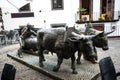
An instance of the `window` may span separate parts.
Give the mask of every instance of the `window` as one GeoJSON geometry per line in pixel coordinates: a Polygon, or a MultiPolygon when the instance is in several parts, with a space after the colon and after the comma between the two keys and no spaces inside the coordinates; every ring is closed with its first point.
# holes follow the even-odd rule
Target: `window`
{"type": "Polygon", "coordinates": [[[52,29],[53,28],[64,27],[67,25],[64,23],[60,23],[62,24],[51,24],[52,29]]]}
{"type": "Polygon", "coordinates": [[[104,14],[105,16],[105,20],[113,20],[114,12],[113,13],[114,9],[114,0],[101,0],[101,14],[104,14]]]}
{"type": "Polygon", "coordinates": [[[19,7],[19,12],[30,11],[30,3],[27,3],[27,4],[23,6],[20,8],[19,7]]]}
{"type": "Polygon", "coordinates": [[[82,3],[82,9],[85,9],[86,11],[85,15],[86,14],[89,14],[90,11],[89,4],[90,3],[89,0],[83,0],[82,3]]]}
{"type": "Polygon", "coordinates": [[[108,0],[108,11],[111,11],[112,7],[112,1],[110,0],[108,0]]]}
{"type": "Polygon", "coordinates": [[[52,9],[63,9],[63,0],[52,0],[52,9]]]}
{"type": "Polygon", "coordinates": [[[106,0],[102,0],[102,14],[105,14],[106,12],[106,3],[107,1],[106,0]]]}
{"type": "Polygon", "coordinates": [[[80,20],[81,22],[84,21],[82,22],[87,21],[92,21],[93,19],[93,0],[80,0],[80,20]]]}
{"type": "Polygon", "coordinates": [[[21,18],[26,17],[24,18],[29,17],[34,17],[34,12],[29,12],[31,11],[30,8],[30,3],[27,3],[27,4],[23,6],[20,8],[19,9],[19,13],[11,13],[11,17],[14,18],[21,18]]]}
{"type": "Polygon", "coordinates": [[[34,17],[34,12],[24,12],[26,13],[22,12],[24,13],[11,13],[11,17],[14,18],[23,18],[30,17],[34,17]]]}

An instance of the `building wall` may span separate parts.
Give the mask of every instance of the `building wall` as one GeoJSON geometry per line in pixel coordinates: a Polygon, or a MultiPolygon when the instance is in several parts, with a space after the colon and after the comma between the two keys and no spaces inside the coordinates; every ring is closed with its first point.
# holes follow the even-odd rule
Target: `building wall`
{"type": "Polygon", "coordinates": [[[94,19],[92,20],[98,20],[100,13],[100,0],[93,0],[93,16],[96,16],[92,18],[94,19]]]}
{"type": "MultiPolygon", "coordinates": [[[[49,25],[54,24],[67,23],[65,24],[69,26],[73,26],[74,23],[75,25],[75,17],[74,17],[76,12],[79,7],[79,0],[75,1],[71,0],[64,0],[64,10],[51,10],[51,0],[43,0],[42,2],[38,0],[32,0],[34,1],[30,2],[31,6],[31,11],[34,12],[35,17],[34,15],[34,17],[24,18],[11,18],[11,14],[3,15],[4,22],[5,28],[6,29],[10,29],[19,28],[19,25],[27,25],[25,24],[29,23],[33,25],[38,28],[50,28],[51,26],[49,25]],[[41,11],[41,12],[38,11],[42,10],[41,11]]],[[[19,11],[14,7],[12,6],[11,8],[11,5],[6,6],[8,7],[3,7],[3,13],[7,12],[11,13],[15,13],[19,11]]],[[[21,5],[22,5],[22,3],[18,3],[21,5]]],[[[11,1],[12,3],[12,0],[11,1]]]]}
{"type": "MultiPolygon", "coordinates": [[[[5,2],[2,4],[1,3],[1,0],[0,3],[1,5],[4,5],[3,4],[5,5],[3,6],[2,7],[3,11],[3,13],[10,12],[7,15],[3,14],[3,18],[5,27],[5,29],[9,30],[11,29],[15,29],[19,28],[20,25],[27,25],[25,24],[29,23],[33,25],[37,28],[50,28],[51,26],[51,24],[59,24],[64,23],[69,26],[71,27],[72,26],[75,24],[75,19],[75,15],[80,5],[79,6],[80,1],[79,3],[80,0],[63,0],[64,2],[64,9],[62,10],[51,10],[51,0],[42,0],[44,1],[36,0],[32,0],[34,1],[30,2],[31,8],[31,12],[34,12],[34,17],[24,18],[11,18],[11,13],[15,13],[19,11],[13,6],[7,2],[3,1],[5,2]],[[41,12],[38,11],[42,10],[41,11],[41,12]]],[[[97,20],[99,18],[100,12],[100,0],[93,0],[93,16],[97,16],[98,17],[93,17],[94,20],[97,20]]],[[[116,22],[111,24],[112,23],[105,23],[105,31],[109,31],[111,30],[111,26],[113,25],[120,26],[120,21],[116,22]]],[[[115,5],[114,10],[116,11],[120,11],[120,2],[119,0],[115,0],[115,5]]],[[[27,2],[21,3],[21,1],[19,2],[16,0],[18,2],[13,2],[12,0],[8,0],[14,3],[14,5],[16,5],[19,9],[19,7],[24,5],[25,3],[29,3],[27,2]]],[[[111,36],[120,35],[118,32],[120,29],[118,28],[117,27],[117,32],[113,32],[115,33],[110,35],[113,35],[111,36]]],[[[80,28],[84,28],[84,24],[76,24],[80,28]]]]}

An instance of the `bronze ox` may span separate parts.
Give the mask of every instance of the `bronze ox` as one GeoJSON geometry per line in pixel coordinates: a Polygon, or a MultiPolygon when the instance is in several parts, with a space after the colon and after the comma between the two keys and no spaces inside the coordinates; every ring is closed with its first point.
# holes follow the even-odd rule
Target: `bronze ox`
{"type": "MultiPolygon", "coordinates": [[[[37,51],[37,43],[36,34],[38,34],[34,32],[36,32],[35,29],[36,28],[34,28],[29,25],[25,27],[24,27],[21,32],[22,32],[21,42],[19,43],[21,43],[21,47],[18,51],[18,53],[21,53],[18,55],[22,56],[20,55],[22,52],[26,52],[32,54],[35,52],[33,51],[37,51]]],[[[90,27],[87,27],[85,33],[83,33],[87,35],[88,33],[89,35],[96,34],[100,34],[92,39],[92,40],[94,44],[95,47],[98,47],[103,49],[104,50],[108,50],[108,44],[107,35],[113,32],[104,33],[106,32],[104,32],[98,31],[90,27]]],[[[96,56],[92,58],[91,57],[86,55],[86,57],[84,54],[84,57],[85,59],[93,62],[94,63],[96,59],[97,61],[97,56],[96,56]]],[[[64,31],[64,29],[55,29],[57,30],[54,29],[55,32],[56,30],[57,34],[65,32],[64,31]]],[[[82,62],[79,61],[82,53],[81,54],[78,50],[79,55],[78,53],[77,63],[79,64],[82,62]]],[[[68,30],[71,31],[76,31],[76,29],[74,28],[68,28],[72,30],[68,30]]],[[[97,55],[97,52],[95,48],[96,53],[97,55]]]]}
{"type": "MultiPolygon", "coordinates": [[[[35,29],[31,27],[28,26],[27,28],[27,26],[23,28],[22,31],[22,38],[20,39],[22,39],[21,43],[21,47],[18,51],[19,54],[20,52],[19,56],[22,52],[25,52],[33,54],[35,50],[36,52],[37,50],[37,42],[36,35],[33,33],[35,33],[35,29]],[[27,34],[27,38],[26,36],[27,34]],[[34,35],[36,36],[33,36],[34,35]]],[[[102,50],[107,50],[108,48],[108,44],[107,35],[111,33],[111,32],[106,33],[99,31],[96,30],[92,28],[87,27],[85,33],[86,34],[92,35],[93,34],[100,34],[92,39],[92,40],[94,44],[94,47],[98,47],[104,49],[102,50]]],[[[93,62],[94,64],[95,60],[97,60],[97,56],[91,58],[91,57],[86,55],[86,57],[84,54],[84,57],[85,59],[93,62]]],[[[53,29],[55,33],[56,31],[57,34],[61,34],[59,33],[64,34],[62,33],[66,30],[62,29],[53,29]]],[[[77,63],[80,64],[81,62],[80,63],[80,59],[82,52],[81,54],[78,50],[79,55],[78,53],[77,63]]],[[[68,32],[69,31],[75,31],[77,30],[73,27],[74,28],[69,28],[68,32]]],[[[96,54],[97,54],[96,48],[95,50],[96,54]]],[[[79,33],[81,33],[80,31],[79,33]]]]}
{"type": "Polygon", "coordinates": [[[111,32],[99,31],[93,28],[93,25],[90,23],[88,23],[86,27],[86,29],[84,33],[86,34],[84,35],[93,35],[98,34],[100,35],[96,36],[93,40],[95,46],[99,48],[102,48],[104,50],[108,50],[109,49],[108,45],[108,41],[107,36],[108,35],[114,32],[116,30],[109,31],[111,32]],[[102,33],[100,34],[98,33],[102,33]]]}
{"type": "Polygon", "coordinates": [[[76,27],[72,27],[68,29],[71,29],[68,31],[75,31],[76,33],[76,30],[78,34],[82,34],[80,33],[87,35],[98,35],[93,38],[92,39],[93,43],[93,47],[95,51],[95,52],[94,56],[92,56],[88,55],[87,50],[82,51],[82,52],[81,54],[81,51],[78,50],[77,64],[81,64],[80,60],[82,53],[83,55],[85,56],[83,56],[85,60],[91,61],[92,63],[96,63],[97,58],[98,60],[97,51],[95,47],[102,48],[104,50],[108,50],[109,49],[108,44],[107,34],[108,35],[110,34],[115,31],[106,32],[102,31],[99,31],[90,27],[87,27],[85,32],[82,32],[77,29],[74,28],[76,27]]]}
{"type": "Polygon", "coordinates": [[[75,29],[75,27],[68,28],[71,29],[68,31],[75,31],[76,33],[76,30],[78,34],[81,34],[82,33],[86,35],[98,35],[93,38],[92,39],[93,43],[93,47],[95,51],[95,52],[94,56],[92,56],[88,55],[87,50],[82,51],[82,52],[81,54],[81,51],[78,50],[77,64],[81,64],[80,59],[82,54],[83,54],[84,59],[93,62],[91,63],[96,63],[97,59],[98,59],[97,52],[96,48],[94,47],[102,48],[104,50],[108,50],[109,49],[108,45],[108,41],[107,36],[108,35],[114,32],[114,31],[107,32],[101,31],[97,31],[99,30],[93,29],[93,28],[88,26],[88,28],[87,26],[85,32],[82,32],[77,29],[75,29]]]}
{"type": "MultiPolygon", "coordinates": [[[[93,29],[92,24],[88,24],[86,27],[86,29],[84,34],[87,35],[91,35],[100,34],[92,39],[92,40],[95,47],[102,48],[104,50],[108,50],[109,49],[108,45],[108,41],[107,36],[108,35],[114,32],[114,30],[109,32],[99,31],[95,29],[93,29]]],[[[97,60],[97,56],[96,59],[95,57],[93,61],[93,57],[92,59],[89,55],[84,55],[84,59],[91,61],[91,58],[93,63],[97,60]]],[[[78,63],[79,64],[80,63],[79,60],[80,56],[81,58],[81,53],[78,53],[78,59],[77,57],[78,63]]],[[[97,54],[97,51],[96,52],[97,54]]]]}
{"type": "MultiPolygon", "coordinates": [[[[97,34],[99,34],[92,39],[93,43],[93,47],[96,49],[94,49],[96,53],[96,56],[92,57],[94,56],[90,56],[85,54],[78,51],[77,64],[80,64],[81,63],[80,60],[81,55],[83,54],[84,59],[92,62],[92,63],[96,63],[97,59],[98,59],[96,47],[101,48],[104,50],[108,50],[109,49],[108,44],[108,42],[107,35],[111,33],[111,32],[106,33],[102,32],[98,32],[97,34]]],[[[87,53],[86,50],[85,53],[87,53]]],[[[94,33],[94,35],[95,35],[95,34],[94,33]]]]}
{"type": "Polygon", "coordinates": [[[43,67],[44,65],[43,66],[43,61],[45,61],[43,53],[44,50],[48,50],[57,54],[58,59],[57,64],[53,69],[53,71],[58,71],[63,60],[64,59],[72,58],[71,59],[71,69],[74,71],[71,73],[76,74],[77,74],[77,72],[75,66],[75,52],[77,51],[85,53],[85,54],[90,56],[92,57],[96,56],[96,53],[94,49],[92,39],[96,36],[98,35],[86,35],[80,34],[82,35],[75,33],[77,32],[72,32],[72,30],[70,29],[65,30],[67,31],[62,32],[58,30],[59,31],[57,31],[53,29],[42,29],[38,31],[37,39],[38,43],[38,47],[39,61],[39,66],[43,67]]]}
{"type": "MultiPolygon", "coordinates": [[[[106,34],[107,35],[112,32],[108,32],[110,33],[99,32],[93,33],[98,36],[91,37],[86,35],[83,35],[85,36],[78,34],[80,33],[73,33],[76,32],[76,29],[71,30],[67,30],[70,34],[69,36],[65,37],[66,34],[65,33],[64,34],[65,30],[61,29],[54,29],[46,31],[46,30],[47,29],[43,30],[44,29],[40,30],[40,32],[38,32],[38,39],[39,37],[38,42],[39,45],[38,50],[39,58],[40,66],[43,66],[44,56],[42,52],[46,49],[52,52],[56,52],[56,53],[58,57],[58,63],[53,69],[54,71],[58,71],[63,60],[63,58],[67,58],[65,59],[71,58],[72,62],[71,68],[73,69],[73,73],[75,74],[77,73],[75,67],[74,61],[75,57],[74,54],[77,50],[79,54],[78,53],[77,63],[80,63],[80,57],[82,52],[83,54],[85,59],[90,61],[94,62],[94,59],[98,60],[97,59],[97,52],[95,46],[97,47],[106,48],[102,46],[104,45],[108,46],[106,34]],[[51,42],[52,43],[46,45],[49,45],[49,48],[45,46],[45,43],[47,43],[47,40],[51,42]],[[97,41],[98,41],[101,40],[100,42],[104,41],[104,44],[99,45],[99,42],[94,42],[97,41]],[[71,46],[73,46],[72,48],[73,48],[76,46],[77,44],[77,48],[73,49],[72,49],[71,50],[71,46]],[[59,38],[62,38],[62,42],[59,42],[59,38]],[[92,45],[90,46],[88,46],[88,43],[92,45]],[[66,54],[66,53],[70,53],[71,55],[66,54]],[[63,36],[57,37],[60,35],[61,35],[63,36]],[[70,43],[68,44],[67,44],[65,43],[70,43]],[[68,45],[70,44],[71,44],[72,45],[68,45]],[[62,54],[62,59],[61,57],[62,54]],[[62,35],[63,33],[64,35],[62,35]],[[90,39],[89,41],[89,37],[90,39]],[[72,32],[72,35],[71,33],[72,32]],[[42,46],[44,47],[41,47],[42,46]],[[91,51],[88,51],[89,50],[91,51]]],[[[33,38],[37,38],[35,37],[29,37],[25,39],[24,38],[24,42],[28,44],[25,46],[24,44],[23,49],[27,48],[25,49],[28,50],[33,50],[33,52],[35,47],[37,51],[37,46],[32,43],[38,44],[37,43],[37,40],[33,38]],[[33,46],[34,45],[34,48],[30,47],[29,45],[33,46]]],[[[107,48],[102,50],[105,50],[109,48],[106,47],[107,48]]],[[[25,31],[27,32],[27,28],[25,31]]],[[[92,35],[91,33],[93,32],[91,32],[90,35],[92,35]]]]}

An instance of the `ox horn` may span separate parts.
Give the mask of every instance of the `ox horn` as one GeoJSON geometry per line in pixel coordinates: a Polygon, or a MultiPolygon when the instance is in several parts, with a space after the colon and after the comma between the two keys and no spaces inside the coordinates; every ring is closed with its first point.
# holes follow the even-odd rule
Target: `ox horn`
{"type": "Polygon", "coordinates": [[[105,32],[104,35],[108,35],[114,32],[116,30],[113,30],[109,32],[105,32]]]}
{"type": "Polygon", "coordinates": [[[73,35],[77,37],[79,38],[77,39],[91,39],[96,36],[98,35],[86,35],[82,34],[80,35],[74,32],[72,32],[72,36],[73,35]]]}
{"type": "Polygon", "coordinates": [[[103,32],[104,31],[99,31],[95,29],[91,28],[90,27],[88,31],[90,32],[87,34],[93,35],[97,35],[103,32]]]}
{"type": "Polygon", "coordinates": [[[95,35],[97,35],[103,33],[103,31],[101,31],[95,30],[95,35]]]}

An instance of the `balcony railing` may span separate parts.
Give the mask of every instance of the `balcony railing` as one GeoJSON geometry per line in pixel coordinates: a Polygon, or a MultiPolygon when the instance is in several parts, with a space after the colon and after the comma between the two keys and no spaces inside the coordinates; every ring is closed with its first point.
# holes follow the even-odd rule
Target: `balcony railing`
{"type": "Polygon", "coordinates": [[[115,12],[108,14],[110,15],[106,14],[100,14],[99,12],[95,12],[91,15],[80,15],[80,13],[76,13],[75,16],[75,22],[78,23],[91,22],[111,22],[118,21],[120,16],[120,11],[113,11],[115,12]]]}

